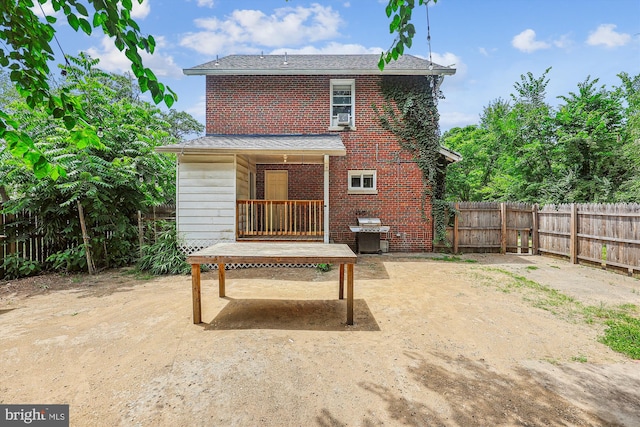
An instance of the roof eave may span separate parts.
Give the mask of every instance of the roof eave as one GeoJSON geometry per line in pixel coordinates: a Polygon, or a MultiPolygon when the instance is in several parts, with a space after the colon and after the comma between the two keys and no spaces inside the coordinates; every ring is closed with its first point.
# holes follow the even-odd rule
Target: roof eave
{"type": "Polygon", "coordinates": [[[464,158],[460,154],[456,152],[445,147],[440,146],[442,147],[439,148],[439,152],[448,162],[453,163],[455,163],[460,161],[464,158]]]}
{"type": "Polygon", "coordinates": [[[182,70],[185,75],[276,75],[426,75],[454,75],[457,69],[445,68],[439,68],[431,70],[405,70],[386,69],[382,71],[367,69],[329,69],[325,70],[293,69],[242,69],[238,70],[211,68],[206,69],[202,68],[197,69],[191,68],[182,70]]]}
{"type": "Polygon", "coordinates": [[[273,154],[278,155],[282,154],[295,155],[319,155],[342,156],[346,156],[346,149],[292,149],[266,149],[244,148],[231,149],[227,148],[197,147],[187,147],[180,145],[174,146],[164,146],[156,147],[155,150],[162,153],[189,154],[210,154],[223,155],[246,154],[273,154]]]}

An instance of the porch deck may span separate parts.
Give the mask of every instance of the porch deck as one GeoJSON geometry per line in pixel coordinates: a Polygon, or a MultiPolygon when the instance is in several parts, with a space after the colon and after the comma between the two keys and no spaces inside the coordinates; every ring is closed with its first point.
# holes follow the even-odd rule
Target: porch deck
{"type": "Polygon", "coordinates": [[[262,241],[275,242],[323,242],[323,236],[319,236],[315,235],[311,236],[305,235],[251,235],[249,236],[238,236],[237,239],[238,242],[258,242],[262,241]]]}
{"type": "Polygon", "coordinates": [[[250,199],[250,200],[236,200],[236,240],[241,241],[285,241],[322,242],[324,238],[324,202],[320,200],[262,200],[250,199]]]}

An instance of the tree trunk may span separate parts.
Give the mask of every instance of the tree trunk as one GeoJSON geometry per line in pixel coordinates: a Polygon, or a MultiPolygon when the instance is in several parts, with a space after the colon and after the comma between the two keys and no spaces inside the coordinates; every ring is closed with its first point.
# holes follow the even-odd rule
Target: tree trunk
{"type": "Polygon", "coordinates": [[[8,202],[10,200],[6,191],[6,189],[4,186],[0,185],[0,204],[8,202]]]}
{"type": "Polygon", "coordinates": [[[89,241],[89,237],[87,232],[85,220],[84,213],[82,205],[78,199],[77,204],[79,214],[79,218],[82,232],[83,241],[85,246],[85,250],[87,262],[88,271],[91,275],[95,274],[95,267],[92,259],[89,241]]]}

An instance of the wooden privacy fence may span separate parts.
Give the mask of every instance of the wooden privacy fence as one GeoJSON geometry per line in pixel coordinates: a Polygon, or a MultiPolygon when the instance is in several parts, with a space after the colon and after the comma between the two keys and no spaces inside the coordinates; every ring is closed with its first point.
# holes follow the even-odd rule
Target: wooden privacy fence
{"type": "MultiPolygon", "coordinates": [[[[462,252],[529,253],[535,253],[536,247],[533,206],[520,203],[480,202],[459,202],[451,205],[450,211],[452,218],[447,229],[447,239],[454,253],[462,252]]],[[[440,249],[448,248],[441,244],[435,246],[440,249]]]]}
{"type": "Polygon", "coordinates": [[[539,251],[559,255],[568,256],[572,263],[577,263],[582,260],[607,266],[611,266],[627,269],[630,275],[635,270],[640,270],[640,204],[565,204],[563,205],[548,205],[537,211],[540,244],[539,251]]]}
{"type": "Polygon", "coordinates": [[[451,205],[452,218],[447,229],[447,237],[449,245],[436,245],[438,249],[450,248],[454,253],[463,252],[492,252],[533,254],[544,253],[565,256],[573,263],[577,263],[581,260],[619,268],[627,269],[630,275],[635,270],[640,270],[640,204],[578,204],[546,205],[541,208],[534,204],[487,202],[459,202],[451,205]]]}
{"type": "Polygon", "coordinates": [[[0,265],[4,264],[4,260],[9,254],[19,253],[24,258],[34,261],[43,262],[49,256],[51,251],[49,246],[43,237],[35,232],[39,227],[40,218],[28,212],[23,212],[18,214],[0,214],[0,265]]]}
{"type": "MultiPolygon", "coordinates": [[[[12,254],[18,254],[25,259],[42,263],[55,251],[38,232],[41,219],[36,215],[26,212],[16,214],[0,214],[0,267],[4,262],[5,258],[12,254]]],[[[158,229],[157,222],[161,220],[175,221],[175,205],[161,205],[152,208],[146,213],[138,212],[138,219],[139,241],[140,245],[147,243],[153,243],[157,238],[158,229]]],[[[0,278],[3,273],[0,269],[0,278]]],[[[112,236],[112,232],[106,236],[112,236]]]]}

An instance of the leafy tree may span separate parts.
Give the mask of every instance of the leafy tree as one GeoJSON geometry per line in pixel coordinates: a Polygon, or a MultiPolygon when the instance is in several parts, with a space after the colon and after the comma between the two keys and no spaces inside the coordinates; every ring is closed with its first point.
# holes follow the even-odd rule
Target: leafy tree
{"type": "Polygon", "coordinates": [[[483,189],[487,185],[489,177],[493,168],[491,164],[494,160],[494,153],[487,150],[491,145],[487,139],[493,136],[487,130],[475,125],[471,125],[464,128],[454,128],[445,133],[442,138],[447,143],[443,144],[462,155],[463,161],[448,166],[446,170],[446,198],[450,201],[480,201],[484,199],[483,189]]]}
{"type": "Polygon", "coordinates": [[[0,165],[0,183],[6,186],[12,197],[5,210],[15,212],[25,210],[39,217],[36,233],[43,235],[48,245],[58,251],[49,260],[52,267],[62,269],[90,269],[93,262],[99,267],[123,265],[132,262],[137,253],[136,212],[171,199],[175,192],[175,170],[173,157],[157,153],[154,149],[157,145],[176,142],[170,131],[172,125],[166,118],[183,116],[162,113],[155,106],[140,100],[140,90],[131,78],[103,72],[96,68],[98,61],[81,54],[77,59],[70,56],[67,75],[60,89],[72,94],[82,94],[82,108],[89,119],[98,124],[101,135],[99,146],[86,146],[70,143],[73,133],[52,119],[44,109],[31,110],[21,99],[6,108],[19,118],[22,125],[19,131],[29,135],[34,141],[38,150],[64,168],[68,172],[54,181],[51,177],[39,178],[18,159],[10,158],[0,165]]]}
{"type": "Polygon", "coordinates": [[[622,126],[622,108],[618,97],[603,87],[596,87],[598,79],[591,80],[588,76],[585,81],[578,84],[578,92],[570,92],[568,96],[559,96],[564,101],[555,117],[557,124],[557,143],[562,156],[562,169],[571,176],[570,185],[564,196],[566,202],[614,202],[614,190],[619,186],[625,170],[620,163],[620,133],[622,126]]]}
{"type": "Polygon", "coordinates": [[[443,136],[443,144],[463,154],[463,161],[449,167],[447,180],[448,200],[502,200],[544,203],[594,202],[637,202],[640,198],[640,75],[632,77],[625,73],[620,74],[622,85],[609,90],[590,77],[578,84],[578,90],[557,98],[563,101],[557,109],[551,108],[544,102],[548,70],[538,79],[530,73],[521,77],[509,102],[497,100],[485,107],[479,126],[451,130],[443,136]]]}
{"type": "Polygon", "coordinates": [[[625,166],[626,171],[625,175],[621,183],[616,192],[615,197],[616,201],[628,202],[638,202],[640,199],[640,74],[632,77],[625,73],[618,74],[621,80],[621,86],[615,89],[616,94],[626,106],[623,112],[623,125],[617,137],[621,140],[620,157],[620,163],[625,166]]]}
{"type": "Polygon", "coordinates": [[[510,154],[514,161],[513,168],[510,172],[518,184],[512,187],[506,196],[511,200],[535,202],[544,186],[545,180],[553,176],[552,159],[554,149],[553,124],[552,118],[553,112],[551,106],[545,101],[548,82],[547,75],[551,69],[549,67],[538,79],[530,72],[521,76],[521,80],[514,85],[516,93],[511,95],[513,102],[513,106],[508,116],[508,132],[510,143],[510,154]]]}
{"type": "MultiPolygon", "coordinates": [[[[90,36],[96,27],[113,39],[115,46],[126,55],[131,62],[131,69],[142,91],[149,91],[155,103],[163,102],[170,108],[177,98],[173,91],[159,82],[152,70],[144,66],[140,52],[153,53],[156,43],[152,36],[143,36],[137,23],[131,18],[132,0],[116,0],[112,1],[94,0],[0,0],[0,40],[4,41],[0,49],[0,66],[10,70],[9,78],[31,109],[39,109],[60,122],[70,133],[68,142],[77,146],[98,148],[100,144],[96,127],[83,109],[81,98],[65,89],[55,91],[51,86],[49,63],[55,60],[53,44],[57,17],[47,16],[41,21],[35,10],[43,11],[41,5],[49,1],[54,11],[63,13],[70,26],[76,31],[81,31],[90,36]]],[[[20,130],[22,124],[2,108],[0,112],[0,140],[4,141],[9,152],[32,168],[37,177],[49,176],[54,179],[65,173],[64,167],[49,162],[43,152],[39,150],[30,135],[20,130]]]]}
{"type": "Polygon", "coordinates": [[[160,112],[161,115],[166,122],[171,123],[171,126],[169,130],[171,136],[177,140],[183,140],[192,135],[201,133],[203,130],[203,125],[189,114],[182,111],[178,111],[174,109],[171,109],[167,112],[160,112]]]}

